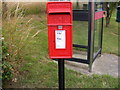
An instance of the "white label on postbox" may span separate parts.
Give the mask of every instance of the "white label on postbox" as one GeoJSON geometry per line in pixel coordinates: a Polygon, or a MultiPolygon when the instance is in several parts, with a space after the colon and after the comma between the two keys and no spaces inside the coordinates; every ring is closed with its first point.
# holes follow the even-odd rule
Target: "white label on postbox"
{"type": "Polygon", "coordinates": [[[56,46],[56,49],[65,49],[66,47],[66,34],[65,30],[56,30],[55,33],[56,46]]]}

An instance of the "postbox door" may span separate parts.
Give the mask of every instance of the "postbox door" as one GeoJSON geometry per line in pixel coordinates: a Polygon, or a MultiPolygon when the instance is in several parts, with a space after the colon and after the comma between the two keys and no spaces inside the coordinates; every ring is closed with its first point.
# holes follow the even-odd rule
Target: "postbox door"
{"type": "Polygon", "coordinates": [[[48,14],[48,38],[49,54],[50,58],[56,59],[61,58],[72,58],[72,6],[71,2],[48,2],[47,8],[48,12],[47,10],[48,14]]]}

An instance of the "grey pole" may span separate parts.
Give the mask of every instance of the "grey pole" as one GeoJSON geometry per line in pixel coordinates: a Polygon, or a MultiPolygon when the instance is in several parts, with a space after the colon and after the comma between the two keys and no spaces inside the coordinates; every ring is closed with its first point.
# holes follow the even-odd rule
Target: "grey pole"
{"type": "Polygon", "coordinates": [[[95,0],[89,0],[92,2],[89,2],[89,23],[88,21],[89,26],[87,27],[89,27],[88,34],[88,54],[89,66],[89,70],[91,73],[92,68],[93,58],[94,44],[94,25],[95,21],[94,23],[95,11],[95,5],[93,1],[95,0]]]}

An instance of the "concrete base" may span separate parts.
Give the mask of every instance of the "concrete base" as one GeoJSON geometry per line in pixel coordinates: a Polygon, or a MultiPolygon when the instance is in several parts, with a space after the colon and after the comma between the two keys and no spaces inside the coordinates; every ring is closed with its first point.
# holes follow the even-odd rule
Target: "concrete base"
{"type": "MultiPolygon", "coordinates": [[[[79,72],[83,74],[90,75],[94,74],[105,75],[110,75],[116,77],[120,77],[120,73],[119,75],[120,69],[118,67],[118,60],[119,62],[118,58],[120,58],[120,57],[117,56],[113,54],[107,54],[105,53],[101,55],[99,58],[99,55],[93,63],[92,68],[92,72],[89,72],[89,65],[87,64],[80,63],[72,61],[65,61],[65,67],[72,70],[79,72]]],[[[87,53],[82,51],[74,50],[73,49],[73,54],[74,52],[73,57],[77,58],[86,59],[87,59],[87,53]]]]}
{"type": "MultiPolygon", "coordinates": [[[[66,68],[71,69],[78,72],[89,75],[95,74],[106,75],[110,75],[116,77],[120,76],[119,75],[120,69],[118,69],[118,59],[119,57],[115,55],[111,54],[107,54],[105,53],[100,56],[102,57],[97,57],[92,66],[92,72],[89,72],[88,69],[88,65],[86,64],[80,63],[69,61],[65,61],[66,65],[65,63],[66,68]]],[[[79,54],[74,54],[75,57],[80,57],[84,58],[86,57],[82,57],[84,56],[80,54],[78,55],[79,54]]]]}

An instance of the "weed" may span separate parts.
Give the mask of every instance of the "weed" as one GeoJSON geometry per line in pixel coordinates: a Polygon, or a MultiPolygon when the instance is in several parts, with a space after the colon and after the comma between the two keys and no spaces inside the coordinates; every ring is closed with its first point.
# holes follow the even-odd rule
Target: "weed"
{"type": "Polygon", "coordinates": [[[23,13],[23,9],[20,4],[21,3],[17,3],[16,7],[9,9],[6,11],[6,15],[7,15],[5,19],[3,19],[2,24],[3,22],[2,27],[2,32],[3,30],[2,34],[3,42],[4,42],[2,46],[3,53],[2,54],[2,58],[3,62],[2,66],[3,68],[2,72],[3,72],[2,76],[3,81],[8,80],[10,80],[14,74],[18,74],[19,63],[21,63],[21,62],[23,59],[24,53],[25,55],[24,49],[27,45],[28,41],[29,43],[30,38],[30,34],[31,30],[33,30],[34,27],[33,27],[31,22],[32,18],[25,20],[24,19],[25,15],[23,13]]]}
{"type": "Polygon", "coordinates": [[[22,8],[21,8],[19,3],[18,3],[15,10],[11,12],[11,10],[9,11],[8,9],[7,14],[7,16],[5,20],[3,20],[3,36],[7,45],[9,56],[9,61],[13,60],[17,60],[22,58],[24,48],[26,45],[27,44],[30,32],[33,28],[31,24],[30,23],[31,19],[27,20],[25,20],[23,19],[24,15],[22,11],[22,8]]]}
{"type": "Polygon", "coordinates": [[[9,62],[5,61],[3,61],[2,68],[2,79],[4,83],[7,79],[7,81],[11,79],[12,77],[12,66],[9,62]]]}

